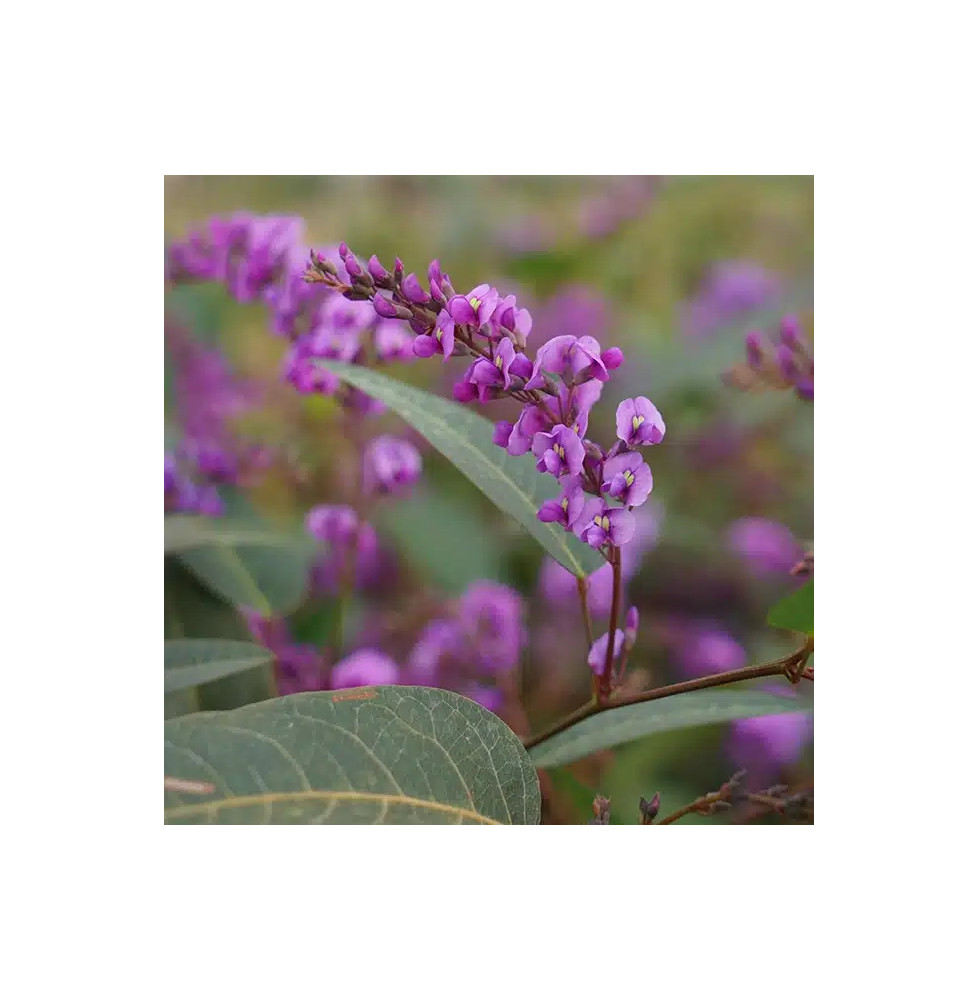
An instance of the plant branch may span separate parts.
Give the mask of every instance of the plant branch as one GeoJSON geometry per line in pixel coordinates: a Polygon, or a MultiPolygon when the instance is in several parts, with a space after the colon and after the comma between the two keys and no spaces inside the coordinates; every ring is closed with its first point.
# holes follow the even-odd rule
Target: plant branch
{"type": "MultiPolygon", "coordinates": [[[[787,656],[764,664],[681,682],[613,701],[599,704],[590,703],[582,707],[541,733],[524,740],[524,746],[529,749],[584,719],[601,712],[627,705],[646,702],[692,691],[710,688],[747,680],[784,675],[797,684],[796,679],[811,673],[801,671],[812,651],[811,639],[805,645],[787,656]]],[[[808,679],[813,680],[813,674],[808,679]]]]}
{"type": "Polygon", "coordinates": [[[612,603],[609,617],[608,642],[604,668],[600,681],[600,698],[603,703],[609,700],[611,693],[612,670],[615,650],[615,641],[621,602],[621,564],[620,549],[616,546],[611,546],[610,559],[613,570],[613,580],[612,603]]]}

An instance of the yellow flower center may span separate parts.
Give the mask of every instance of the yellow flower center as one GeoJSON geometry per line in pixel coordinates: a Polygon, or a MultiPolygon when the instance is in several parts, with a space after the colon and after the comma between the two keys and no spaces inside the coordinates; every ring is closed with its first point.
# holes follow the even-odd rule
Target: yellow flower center
{"type": "Polygon", "coordinates": [[[441,328],[436,328],[435,332],[436,340],[440,343],[442,340],[443,332],[441,328]]]}
{"type": "Polygon", "coordinates": [[[500,355],[495,358],[495,363],[496,367],[502,370],[503,364],[503,360],[500,355]]]}
{"type": "Polygon", "coordinates": [[[610,529],[610,524],[609,517],[606,515],[600,519],[600,525],[604,531],[608,532],[610,529]]]}
{"type": "Polygon", "coordinates": [[[568,506],[568,500],[569,499],[565,498],[560,501],[560,506],[566,513],[568,506]]]}
{"type": "Polygon", "coordinates": [[[555,452],[559,457],[560,459],[564,459],[565,455],[564,447],[558,444],[553,447],[555,452]]]}
{"type": "Polygon", "coordinates": [[[629,471],[624,471],[624,477],[626,484],[630,487],[634,482],[634,475],[629,471]]]}
{"type": "Polygon", "coordinates": [[[579,434],[579,424],[575,423],[573,426],[573,430],[575,434],[579,434]]]}
{"type": "Polygon", "coordinates": [[[469,302],[473,309],[474,310],[478,310],[481,300],[474,296],[470,298],[469,302]]]}
{"type": "Polygon", "coordinates": [[[597,526],[601,527],[602,523],[602,519],[600,515],[596,515],[593,520],[594,520],[594,522],[597,526]]]}
{"type": "Polygon", "coordinates": [[[632,419],[632,424],[633,430],[637,430],[641,424],[645,422],[645,417],[641,415],[635,415],[632,419]]]}

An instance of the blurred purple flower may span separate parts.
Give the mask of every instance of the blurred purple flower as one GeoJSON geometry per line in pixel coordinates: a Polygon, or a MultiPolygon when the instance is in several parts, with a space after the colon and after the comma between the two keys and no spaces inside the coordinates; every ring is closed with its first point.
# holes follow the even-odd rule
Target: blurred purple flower
{"type": "Polygon", "coordinates": [[[397,684],[399,677],[399,667],[390,657],[374,649],[359,649],[333,666],[330,677],[331,685],[333,689],[353,687],[397,684]]]}
{"type": "Polygon", "coordinates": [[[490,582],[476,582],[469,587],[459,602],[458,619],[480,668],[491,674],[516,667],[525,637],[522,622],[522,599],[517,592],[506,586],[490,582]]]}
{"type": "Polygon", "coordinates": [[[766,304],[780,291],[781,281],[759,264],[749,261],[727,261],[715,264],[704,280],[695,297],[683,307],[682,327],[685,334],[692,337],[705,337],[766,304]]]}
{"type": "Polygon", "coordinates": [[[757,789],[767,786],[776,780],[781,770],[797,762],[811,738],[813,730],[811,717],[804,711],[768,715],[734,721],[731,726],[727,747],[730,758],[737,768],[746,768],[748,774],[746,779],[750,787],[757,789]]]}
{"type": "Polygon", "coordinates": [[[681,631],[679,641],[678,658],[681,671],[688,676],[697,677],[739,669],[746,664],[746,652],[730,633],[721,627],[710,623],[700,623],[681,631]]]}
{"type": "Polygon", "coordinates": [[[746,562],[753,571],[759,574],[787,574],[803,555],[803,548],[787,527],[775,521],[759,517],[744,517],[732,523],[727,530],[727,544],[732,551],[746,562]]]}
{"type": "Polygon", "coordinates": [[[421,456],[413,444],[389,435],[383,435],[370,441],[365,450],[363,462],[363,480],[366,493],[390,493],[402,495],[420,478],[422,465],[421,456]]]}
{"type": "MultiPolygon", "coordinates": [[[[593,643],[587,661],[590,668],[595,675],[600,676],[604,675],[607,654],[609,642],[609,633],[607,631],[593,643]]],[[[612,664],[616,661],[621,652],[625,637],[625,633],[620,629],[616,629],[612,659],[612,664]]]]}

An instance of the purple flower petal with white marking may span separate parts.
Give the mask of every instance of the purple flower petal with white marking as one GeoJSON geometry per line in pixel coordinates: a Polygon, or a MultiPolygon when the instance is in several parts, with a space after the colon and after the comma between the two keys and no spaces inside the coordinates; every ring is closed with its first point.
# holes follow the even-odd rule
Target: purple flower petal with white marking
{"type": "Polygon", "coordinates": [[[537,467],[539,471],[549,473],[559,479],[566,475],[576,476],[582,471],[584,459],[584,447],[581,441],[573,431],[564,425],[557,425],[550,433],[540,432],[534,435],[532,449],[534,455],[538,458],[537,467]]]}
{"type": "Polygon", "coordinates": [[[524,454],[531,449],[535,435],[540,432],[545,432],[550,428],[551,424],[543,410],[531,403],[525,406],[513,429],[507,448],[508,453],[515,456],[524,454]]]}
{"type": "Polygon", "coordinates": [[[597,549],[609,543],[616,546],[625,545],[635,533],[635,519],[630,512],[620,507],[609,507],[601,498],[596,498],[586,503],[578,520],[574,526],[575,533],[587,544],[597,549]]]}
{"type": "Polygon", "coordinates": [[[555,522],[561,524],[566,531],[571,531],[575,523],[580,516],[585,503],[585,495],[578,476],[573,476],[562,481],[563,488],[560,497],[545,501],[538,512],[538,519],[543,522],[555,522]]]}
{"type": "Polygon", "coordinates": [[[663,440],[666,429],[663,419],[657,409],[647,397],[642,396],[623,400],[616,409],[616,425],[618,437],[628,445],[633,446],[655,445],[663,440]]]}
{"type": "Polygon", "coordinates": [[[631,507],[641,505],[648,497],[653,487],[653,477],[649,467],[638,452],[626,452],[604,462],[604,481],[601,488],[605,492],[619,499],[624,506],[631,507]]]}

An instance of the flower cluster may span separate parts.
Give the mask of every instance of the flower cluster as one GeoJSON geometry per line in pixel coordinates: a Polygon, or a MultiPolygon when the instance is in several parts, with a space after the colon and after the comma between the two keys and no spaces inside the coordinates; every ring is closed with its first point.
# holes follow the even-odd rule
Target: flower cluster
{"type": "Polygon", "coordinates": [[[777,337],[765,338],[760,331],[751,331],[745,338],[746,364],[738,365],[725,373],[725,380],[736,388],[749,389],[768,387],[779,389],[793,389],[800,399],[812,402],[814,393],[814,376],[813,355],[811,346],[801,334],[800,325],[796,317],[787,314],[781,319],[777,337]]]}
{"type": "Polygon", "coordinates": [[[279,694],[284,695],[302,692],[399,683],[401,671],[397,664],[385,654],[375,649],[364,648],[356,651],[330,667],[324,654],[313,645],[296,643],[292,640],[287,622],[280,618],[266,619],[251,609],[240,609],[254,640],[274,654],[276,684],[279,694]]]}
{"type": "Polygon", "coordinates": [[[343,245],[340,249],[342,268],[324,255],[312,250],[305,278],[312,286],[324,285],[354,303],[370,303],[379,317],[406,321],[415,335],[413,350],[420,357],[467,356],[472,360],[452,391],[457,400],[486,402],[505,397],[519,401],[523,408],[515,422],[499,421],[495,428],[493,442],[515,456],[532,452],[539,471],[558,480],[561,495],[544,503],[537,514],[541,521],[557,523],[606,556],[617,581],[620,573],[620,549],[634,537],[636,526],[632,510],[648,500],[654,479],[641,450],[662,442],[666,427],[660,412],[646,396],[622,400],[616,411],[617,441],[607,451],[587,436],[590,414],[612,372],[623,364],[623,353],[616,347],[604,349],[593,335],[555,335],[540,346],[532,359],[525,353],[533,322],[528,310],[487,283],[460,295],[436,259],[429,265],[426,283],[405,270],[399,258],[390,272],[373,255],[365,265],[343,245]]]}
{"type": "Polygon", "coordinates": [[[724,326],[736,321],[769,302],[780,291],[780,283],[777,277],[756,262],[735,260],[716,263],[707,275],[696,295],[684,305],[681,321],[683,332],[692,338],[702,338],[711,336],[724,326]]]}
{"type": "Polygon", "coordinates": [[[217,489],[217,485],[247,482],[268,466],[271,456],[268,450],[244,441],[235,429],[234,421],[258,403],[258,386],[233,376],[222,353],[202,346],[177,328],[169,328],[167,332],[167,342],[174,366],[174,389],[183,437],[174,453],[165,453],[165,511],[218,516],[223,512],[223,504],[217,489]]]}
{"type": "Polygon", "coordinates": [[[506,586],[486,581],[480,581],[471,585],[457,603],[451,616],[434,619],[426,625],[407,659],[407,682],[433,686],[449,686],[473,699],[492,711],[498,711],[503,701],[502,691],[491,683],[509,673],[517,666],[527,638],[523,623],[523,606],[519,594],[506,586]]]}
{"type": "MultiPolygon", "coordinates": [[[[304,281],[307,259],[301,218],[285,216],[260,216],[238,213],[226,218],[213,218],[202,228],[169,248],[168,275],[172,281],[216,281],[224,284],[236,301],[262,303],[269,311],[271,331],[289,341],[283,361],[282,378],[302,394],[337,395],[341,405],[358,418],[385,411],[384,405],[353,388],[342,384],[339,378],[316,363],[321,359],[364,365],[414,359],[414,338],[401,322],[380,317],[369,302],[352,300],[323,285],[304,281]]],[[[363,450],[362,489],[364,494],[404,493],[421,474],[421,456],[411,443],[386,435],[369,442],[363,450]]],[[[343,244],[317,253],[345,281],[353,281],[360,266],[343,244]]],[[[203,458],[215,469],[223,469],[224,454],[195,432],[194,440],[203,458]]],[[[328,590],[335,581],[336,567],[328,560],[318,567],[318,582],[328,590]]],[[[224,405],[212,386],[199,385],[195,396],[211,407],[224,405]]],[[[188,504],[197,497],[192,490],[174,491],[172,504],[188,504]]],[[[207,493],[202,500],[212,512],[220,513],[217,494],[207,493]]]]}

